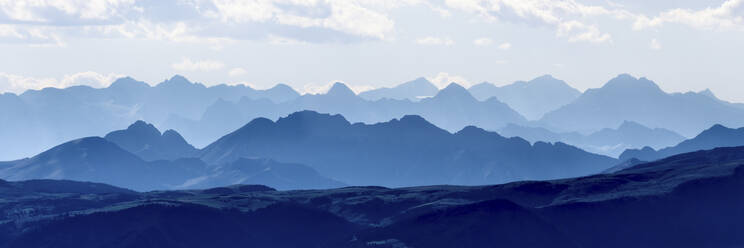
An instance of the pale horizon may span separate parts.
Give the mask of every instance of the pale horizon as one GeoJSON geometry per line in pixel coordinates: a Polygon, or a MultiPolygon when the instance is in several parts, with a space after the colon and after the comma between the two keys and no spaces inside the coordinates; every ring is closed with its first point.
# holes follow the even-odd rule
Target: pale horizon
{"type": "Polygon", "coordinates": [[[8,1],[0,3],[0,50],[4,51],[4,59],[0,60],[0,92],[15,92],[46,87],[61,87],[80,84],[103,88],[117,77],[127,75],[152,84],[176,74],[207,85],[226,83],[245,83],[256,88],[267,88],[281,82],[303,92],[318,92],[331,83],[341,81],[358,91],[393,86],[418,77],[436,78],[468,85],[486,81],[499,85],[549,74],[582,91],[599,87],[618,74],[627,73],[652,80],[667,92],[697,92],[708,88],[723,100],[744,103],[744,80],[739,72],[744,51],[738,49],[744,41],[743,0],[652,2],[632,0],[599,2],[593,1],[535,1],[531,2],[450,0],[438,1],[409,0],[403,1],[205,1],[201,0],[152,2],[130,0],[114,1],[68,1],[40,2],[8,1]]]}

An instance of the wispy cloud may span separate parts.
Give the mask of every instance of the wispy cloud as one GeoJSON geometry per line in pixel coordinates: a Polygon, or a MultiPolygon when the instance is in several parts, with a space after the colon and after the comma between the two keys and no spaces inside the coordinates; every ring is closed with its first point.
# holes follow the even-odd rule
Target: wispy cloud
{"type": "Polygon", "coordinates": [[[428,36],[429,37],[425,37],[416,39],[416,43],[422,45],[440,45],[449,46],[454,45],[455,41],[450,38],[444,38],[428,36]]]}
{"type": "Polygon", "coordinates": [[[712,30],[736,30],[740,31],[744,30],[744,0],[727,0],[719,6],[706,8],[701,10],[682,9],[678,8],[665,11],[653,17],[649,17],[642,15],[637,16],[633,25],[634,29],[640,30],[643,29],[660,27],[668,23],[673,23],[686,25],[694,28],[712,30]]]}
{"type": "Polygon", "coordinates": [[[479,46],[487,46],[492,44],[493,42],[493,40],[489,38],[478,38],[473,41],[473,44],[479,46]]]}
{"type": "Polygon", "coordinates": [[[241,68],[233,68],[228,72],[229,76],[233,77],[242,76],[247,74],[247,71],[245,69],[241,68]]]}
{"type": "Polygon", "coordinates": [[[189,58],[184,58],[179,62],[173,63],[171,66],[173,69],[181,71],[212,71],[221,69],[224,67],[224,63],[214,60],[202,60],[194,61],[189,58]]]}
{"type": "Polygon", "coordinates": [[[21,93],[26,90],[31,89],[40,89],[48,87],[52,87],[63,88],[78,85],[85,85],[98,88],[109,86],[114,80],[124,76],[121,74],[113,73],[103,74],[91,71],[90,71],[76,73],[63,75],[64,76],[58,78],[50,77],[34,77],[1,72],[0,73],[0,92],[4,92],[21,93]]]}

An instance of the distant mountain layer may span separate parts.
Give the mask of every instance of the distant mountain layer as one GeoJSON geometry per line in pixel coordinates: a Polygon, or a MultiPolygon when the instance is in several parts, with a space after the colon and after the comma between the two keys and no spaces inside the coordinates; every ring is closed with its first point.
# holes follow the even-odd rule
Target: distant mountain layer
{"type": "Polygon", "coordinates": [[[75,86],[63,89],[47,88],[40,90],[29,90],[20,95],[10,94],[0,94],[0,141],[0,160],[18,159],[36,154],[62,142],[81,137],[102,135],[112,130],[122,129],[136,120],[143,120],[160,125],[169,118],[180,118],[197,119],[201,117],[207,107],[219,99],[230,101],[236,101],[243,97],[254,99],[266,99],[273,102],[286,102],[300,95],[288,86],[280,84],[268,90],[256,90],[243,85],[230,86],[222,85],[207,87],[198,83],[193,83],[181,76],[177,75],[155,86],[127,77],[118,79],[106,88],[97,89],[86,86],[75,86]]]}
{"type": "Polygon", "coordinates": [[[651,129],[635,122],[625,121],[615,129],[605,128],[596,132],[586,135],[576,132],[556,133],[544,128],[536,127],[526,127],[512,124],[508,125],[504,128],[498,130],[499,133],[507,137],[521,137],[531,142],[543,141],[548,142],[562,142],[573,145],[590,152],[616,157],[627,149],[640,148],[647,146],[655,148],[661,148],[677,144],[686,138],[672,131],[660,128],[651,129]]]}
{"type": "Polygon", "coordinates": [[[721,124],[729,126],[744,126],[744,110],[731,104],[717,99],[708,94],[700,93],[669,94],[664,92],[653,82],[645,78],[635,78],[627,74],[623,74],[609,81],[601,88],[588,90],[571,103],[547,114],[540,120],[541,124],[552,129],[557,129],[569,131],[594,131],[613,126],[626,120],[636,122],[648,127],[659,127],[671,130],[688,137],[692,136],[715,124],[721,124]]]}
{"type": "Polygon", "coordinates": [[[55,145],[80,137],[101,136],[112,130],[124,129],[136,120],[144,120],[163,130],[178,130],[185,140],[196,147],[201,148],[259,116],[274,120],[297,111],[310,110],[343,115],[352,122],[378,123],[409,114],[419,115],[450,132],[455,132],[470,124],[495,132],[509,124],[541,127],[561,133],[576,131],[590,133],[606,128],[614,128],[627,120],[652,128],[664,128],[689,137],[716,123],[731,126],[744,126],[744,108],[739,104],[726,102],[716,98],[710,91],[680,94],[666,94],[650,81],[622,75],[599,89],[592,89],[575,98],[576,91],[562,81],[546,76],[502,87],[486,84],[474,86],[467,90],[455,84],[438,91],[426,79],[420,78],[393,88],[370,91],[356,95],[343,84],[337,84],[326,94],[301,96],[289,86],[280,83],[271,89],[259,90],[242,85],[218,85],[208,87],[177,75],[154,86],[128,77],[116,80],[110,87],[98,89],[85,86],[75,86],[63,89],[50,88],[28,91],[22,94],[0,94],[0,140],[9,142],[0,142],[0,161],[29,157],[49,149],[55,145]],[[524,116],[530,119],[542,118],[534,123],[528,123],[524,116]]]}
{"type": "Polygon", "coordinates": [[[498,183],[519,180],[552,179],[597,173],[619,162],[615,159],[604,156],[592,154],[562,143],[553,144],[538,142],[533,145],[520,138],[505,138],[495,133],[471,126],[452,134],[428,122],[423,117],[410,115],[390,121],[370,125],[361,123],[352,124],[340,115],[321,114],[311,111],[302,111],[290,115],[275,122],[265,118],[258,118],[237,130],[221,138],[203,149],[201,158],[208,163],[216,164],[227,163],[245,157],[263,157],[285,162],[305,164],[318,170],[322,174],[355,185],[411,186],[433,184],[463,184],[470,185],[498,183]]]}
{"type": "Polygon", "coordinates": [[[424,78],[418,78],[412,81],[406,82],[391,88],[380,88],[362,92],[358,96],[364,99],[374,101],[386,98],[390,99],[403,100],[405,99],[413,101],[417,101],[424,98],[434,96],[439,90],[436,86],[424,78]]]}
{"type": "Polygon", "coordinates": [[[573,88],[563,81],[556,79],[549,75],[545,75],[526,82],[520,81],[504,86],[499,87],[487,82],[475,85],[469,88],[469,92],[475,97],[480,100],[485,100],[494,97],[507,104],[530,120],[536,120],[542,117],[546,113],[559,108],[575,100],[581,93],[578,89],[573,88]]]}
{"type": "Polygon", "coordinates": [[[293,100],[281,103],[276,103],[263,99],[255,99],[244,98],[235,103],[227,101],[219,101],[208,108],[200,120],[196,121],[180,118],[172,118],[163,125],[178,130],[189,140],[193,142],[198,146],[205,146],[226,133],[236,130],[246,123],[256,118],[262,117],[274,120],[298,111],[311,110],[325,113],[340,114],[352,122],[376,123],[383,122],[406,115],[420,115],[432,123],[451,132],[455,132],[469,125],[474,125],[489,130],[495,130],[511,123],[526,123],[525,118],[505,104],[494,98],[484,101],[478,101],[463,87],[454,83],[439,91],[433,97],[425,98],[415,102],[408,100],[396,100],[387,98],[375,101],[368,101],[357,95],[342,83],[335,83],[326,94],[304,95],[293,100]]]}
{"type": "Polygon", "coordinates": [[[344,184],[321,176],[311,168],[303,165],[282,163],[264,159],[240,159],[227,164],[209,165],[196,158],[183,158],[172,160],[161,160],[148,162],[105,139],[97,137],[90,137],[71,141],[55,147],[31,158],[15,161],[0,163],[0,178],[7,180],[51,179],[61,179],[104,183],[143,191],[150,190],[193,188],[201,188],[243,183],[259,183],[283,189],[332,188],[343,186],[344,184]]]}
{"type": "Polygon", "coordinates": [[[631,149],[627,150],[620,155],[620,160],[626,160],[634,158],[644,161],[651,161],[678,154],[702,150],[712,149],[718,147],[727,147],[744,146],[744,128],[733,129],[717,124],[704,131],[692,139],[686,140],[674,146],[664,148],[657,151],[650,147],[645,147],[641,149],[631,149]]]}
{"type": "Polygon", "coordinates": [[[186,142],[180,134],[174,130],[168,130],[161,134],[159,130],[152,125],[142,121],[137,121],[124,130],[120,130],[109,133],[103,138],[134,154],[145,160],[151,161],[156,160],[174,160],[179,158],[198,157],[198,150],[186,142]]]}
{"type": "Polygon", "coordinates": [[[632,247],[640,245],[646,247],[738,247],[744,245],[744,238],[740,232],[744,227],[744,182],[744,146],[682,154],[651,163],[641,164],[618,172],[578,178],[549,181],[530,181],[488,186],[432,186],[405,188],[355,187],[326,190],[282,191],[256,185],[238,185],[204,190],[137,192],[97,184],[49,180],[16,182],[0,181],[0,207],[6,214],[0,216],[0,247],[102,247],[114,244],[123,247],[230,247],[236,244],[253,247],[488,247],[496,244],[500,247],[632,247]]]}

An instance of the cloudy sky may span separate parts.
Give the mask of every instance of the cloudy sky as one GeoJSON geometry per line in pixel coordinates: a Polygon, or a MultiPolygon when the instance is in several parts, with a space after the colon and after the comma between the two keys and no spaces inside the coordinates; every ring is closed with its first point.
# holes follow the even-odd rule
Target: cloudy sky
{"type": "Polygon", "coordinates": [[[697,91],[709,88],[723,99],[744,103],[744,0],[711,1],[687,0],[663,1],[629,0],[604,1],[572,0],[563,1],[523,0],[141,0],[0,0],[0,92],[19,92],[31,88],[85,84],[97,87],[106,86],[114,79],[125,74],[154,85],[177,73],[204,84],[245,83],[257,88],[266,88],[278,83],[286,83],[304,92],[319,92],[335,81],[343,81],[358,91],[374,87],[389,86],[423,76],[441,85],[453,80],[465,85],[487,81],[500,85],[550,74],[582,90],[598,87],[621,72],[644,76],[658,83],[664,90],[674,92],[697,91]]]}

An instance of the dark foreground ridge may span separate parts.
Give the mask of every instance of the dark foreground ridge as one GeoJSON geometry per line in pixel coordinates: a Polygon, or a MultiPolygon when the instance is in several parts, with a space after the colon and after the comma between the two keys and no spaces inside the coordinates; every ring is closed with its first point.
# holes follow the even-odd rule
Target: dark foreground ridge
{"type": "Polygon", "coordinates": [[[744,211],[744,146],[686,153],[612,173],[579,178],[548,181],[531,181],[489,186],[434,186],[405,188],[353,187],[324,190],[278,191],[264,186],[240,185],[202,190],[135,192],[99,184],[79,182],[42,180],[16,182],[0,181],[1,217],[0,247],[462,247],[692,247],[736,247],[744,245],[744,211]]]}

